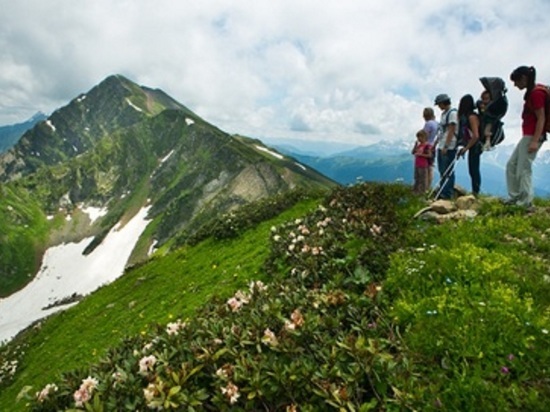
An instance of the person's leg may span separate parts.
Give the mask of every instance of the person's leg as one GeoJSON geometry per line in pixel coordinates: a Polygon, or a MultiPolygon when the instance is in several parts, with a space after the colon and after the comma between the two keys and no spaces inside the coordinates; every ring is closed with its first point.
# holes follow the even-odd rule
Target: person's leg
{"type": "Polygon", "coordinates": [[[481,144],[477,143],[468,151],[468,168],[471,179],[472,191],[473,195],[478,195],[480,191],[481,182],[480,163],[481,150],[482,148],[481,144]]]}
{"type": "Polygon", "coordinates": [[[430,168],[429,166],[424,168],[419,168],[419,194],[424,195],[425,195],[429,188],[429,172],[430,168]]]}
{"type": "Polygon", "coordinates": [[[420,179],[419,172],[419,168],[415,166],[414,169],[414,180],[413,189],[413,193],[418,194],[419,192],[419,181],[420,183],[419,177],[420,179]]]}
{"type": "Polygon", "coordinates": [[[451,199],[453,195],[455,180],[455,175],[453,162],[456,158],[457,150],[448,150],[445,156],[445,161],[444,161],[446,165],[445,169],[447,172],[447,178],[442,191],[440,197],[446,199],[451,199]]]}
{"type": "Polygon", "coordinates": [[[519,182],[521,175],[518,169],[518,161],[519,153],[522,149],[522,141],[524,138],[522,137],[516,146],[506,165],[506,177],[507,189],[509,198],[508,203],[514,203],[519,196],[520,186],[519,182]]]}
{"type": "Polygon", "coordinates": [[[531,139],[530,137],[523,137],[521,140],[521,149],[518,154],[518,164],[517,169],[519,174],[518,187],[517,204],[520,206],[527,207],[531,206],[534,196],[534,191],[532,183],[532,165],[538,152],[530,153],[529,154],[528,149],[531,139]]]}

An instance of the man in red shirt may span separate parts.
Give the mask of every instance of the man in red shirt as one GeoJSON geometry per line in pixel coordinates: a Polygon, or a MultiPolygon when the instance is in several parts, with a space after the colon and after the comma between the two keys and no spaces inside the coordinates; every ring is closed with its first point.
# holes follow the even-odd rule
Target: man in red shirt
{"type": "Polygon", "coordinates": [[[524,104],[522,114],[522,136],[506,165],[506,178],[509,198],[506,204],[522,206],[529,210],[533,208],[532,203],[534,196],[534,191],[532,183],[532,164],[541,145],[545,138],[544,128],[545,120],[545,104],[547,95],[546,88],[536,86],[536,72],[534,67],[520,66],[512,72],[510,78],[516,87],[521,90],[526,90],[524,96],[524,104]]]}

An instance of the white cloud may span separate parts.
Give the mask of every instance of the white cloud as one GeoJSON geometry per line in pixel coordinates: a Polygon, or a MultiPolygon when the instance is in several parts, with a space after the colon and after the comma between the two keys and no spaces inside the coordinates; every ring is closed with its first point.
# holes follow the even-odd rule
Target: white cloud
{"type": "MultiPolygon", "coordinates": [[[[542,52],[550,47],[550,27],[544,18],[550,11],[550,3],[544,0],[527,0],[523,2],[439,0],[387,0],[383,1],[329,0],[323,2],[308,0],[248,0],[195,2],[191,1],[148,0],[75,2],[71,0],[23,0],[19,2],[0,0],[0,91],[0,125],[27,119],[37,110],[52,111],[113,73],[120,73],[141,84],[162,89],[209,121],[229,132],[261,137],[303,137],[369,143],[380,138],[412,137],[422,123],[422,107],[432,105],[435,94],[447,92],[456,103],[463,94],[470,93],[477,97],[481,90],[480,76],[499,76],[507,80],[510,72],[518,65],[528,64],[537,67],[540,81],[550,83],[550,63],[542,52]]],[[[515,89],[509,91],[510,110],[505,120],[511,136],[518,134],[522,94],[515,89]]]]}

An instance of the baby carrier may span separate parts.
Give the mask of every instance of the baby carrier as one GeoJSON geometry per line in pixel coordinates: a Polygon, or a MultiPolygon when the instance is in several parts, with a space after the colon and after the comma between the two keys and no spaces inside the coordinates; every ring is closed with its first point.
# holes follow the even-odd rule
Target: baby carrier
{"type": "Polygon", "coordinates": [[[495,146],[504,140],[503,122],[501,120],[507,112],[508,106],[508,101],[506,95],[507,90],[504,82],[501,78],[495,77],[482,77],[480,80],[485,90],[489,92],[491,99],[489,103],[483,111],[480,111],[480,126],[481,134],[480,136],[483,140],[485,136],[490,135],[490,142],[491,146],[495,146]]]}

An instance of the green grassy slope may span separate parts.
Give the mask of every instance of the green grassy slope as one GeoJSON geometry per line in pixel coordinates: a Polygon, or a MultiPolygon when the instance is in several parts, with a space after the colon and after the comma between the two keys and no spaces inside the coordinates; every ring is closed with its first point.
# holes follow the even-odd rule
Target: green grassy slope
{"type": "MultiPolygon", "coordinates": [[[[405,186],[368,184],[334,190],[318,208],[319,200],[304,201],[278,217],[237,233],[230,241],[208,238],[136,268],[65,313],[44,323],[41,329],[0,351],[4,363],[12,359],[20,360],[13,381],[0,388],[0,410],[25,410],[23,401],[14,404],[14,398],[25,385],[33,385],[28,398],[34,410],[63,410],[76,407],[73,395],[87,376],[92,399],[84,405],[91,410],[142,410],[149,408],[180,410],[350,410],[512,410],[545,411],[550,401],[550,258],[550,201],[537,199],[538,211],[527,216],[521,209],[504,207],[497,201],[483,198],[479,215],[474,219],[437,225],[411,218],[422,205],[405,186]],[[50,383],[56,383],[60,390],[49,393],[41,403],[33,395],[50,383]],[[181,318],[187,323],[172,334],[165,326],[181,318]],[[248,291],[248,280],[263,280],[268,286],[248,291]]],[[[222,233],[232,226],[213,227],[213,233],[222,233]]]]}
{"type": "MultiPolygon", "coordinates": [[[[24,385],[41,386],[57,379],[60,373],[78,367],[85,367],[90,363],[98,361],[107,348],[118,345],[123,337],[146,332],[151,322],[166,323],[178,317],[191,317],[199,307],[213,295],[228,296],[251,280],[265,279],[262,267],[269,251],[268,238],[271,226],[304,215],[318,204],[319,199],[304,201],[273,219],[245,232],[237,241],[225,240],[216,241],[209,239],[193,247],[184,247],[166,256],[155,258],[148,263],[130,270],[114,283],[99,290],[74,307],[43,322],[41,327],[29,332],[27,336],[14,342],[12,346],[25,353],[20,360],[18,373],[14,382],[8,387],[0,387],[0,410],[16,410],[13,404],[15,398],[24,385]]],[[[0,363],[4,359],[0,354],[0,363]]]]}

